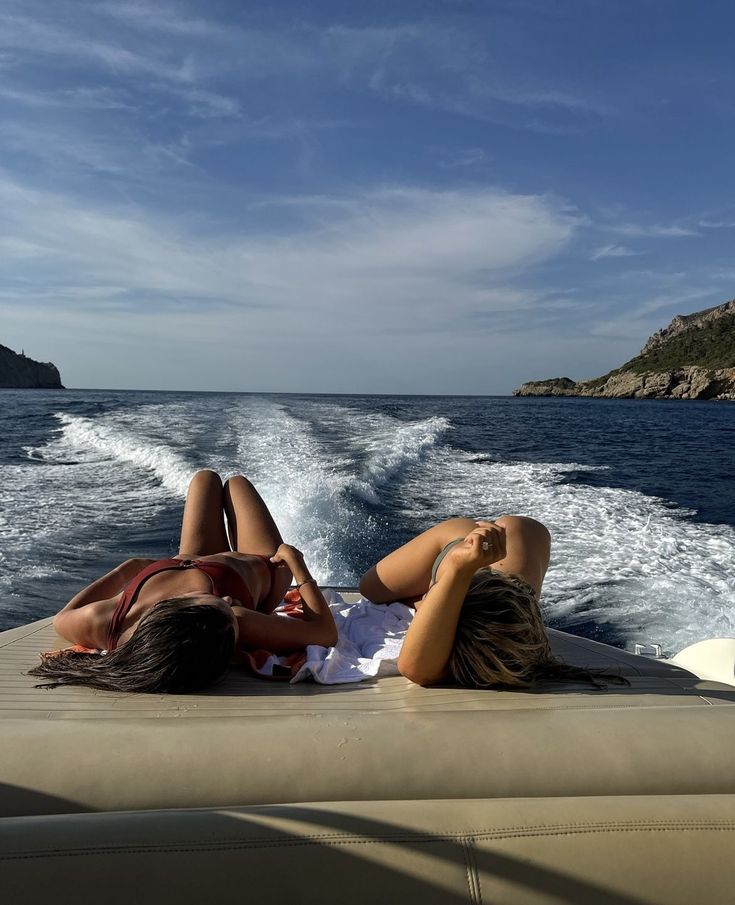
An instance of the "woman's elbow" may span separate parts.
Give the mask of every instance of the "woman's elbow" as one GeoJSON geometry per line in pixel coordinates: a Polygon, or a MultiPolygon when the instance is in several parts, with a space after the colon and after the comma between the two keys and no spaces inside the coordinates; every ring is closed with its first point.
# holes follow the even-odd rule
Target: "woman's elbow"
{"type": "Polygon", "coordinates": [[[332,627],[325,635],[325,640],[322,642],[324,647],[332,647],[336,645],[338,641],[338,633],[336,627],[332,627]]]}
{"type": "Polygon", "coordinates": [[[375,566],[374,566],[362,575],[359,582],[359,590],[363,598],[375,603],[388,603],[396,601],[398,599],[392,591],[384,585],[379,577],[375,566]]]}
{"type": "Polygon", "coordinates": [[[63,611],[58,613],[53,617],[52,624],[53,628],[57,635],[69,641],[75,640],[69,636],[68,621],[65,617],[66,615],[63,611]]]}
{"type": "Polygon", "coordinates": [[[370,600],[375,589],[375,582],[371,580],[374,569],[370,569],[361,576],[358,587],[363,598],[370,600]]]}
{"type": "Polygon", "coordinates": [[[420,665],[399,658],[397,665],[399,673],[413,683],[425,687],[430,686],[439,681],[438,677],[432,675],[425,670],[421,669],[420,665]]]}
{"type": "Polygon", "coordinates": [[[319,626],[315,635],[309,643],[326,647],[332,647],[336,645],[338,640],[338,631],[332,618],[329,623],[319,626]]]}

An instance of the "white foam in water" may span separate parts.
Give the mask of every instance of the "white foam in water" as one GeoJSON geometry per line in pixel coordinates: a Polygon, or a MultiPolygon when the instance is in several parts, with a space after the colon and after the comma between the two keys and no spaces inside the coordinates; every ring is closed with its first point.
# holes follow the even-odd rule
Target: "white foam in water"
{"type": "Polygon", "coordinates": [[[543,606],[551,624],[623,645],[637,641],[660,643],[669,654],[703,638],[735,635],[735,529],[689,521],[686,512],[634,491],[564,482],[569,473],[587,470],[576,464],[501,463],[449,447],[451,423],[437,416],[409,421],[317,400],[301,402],[298,410],[268,398],[234,396],[226,402],[198,396],[184,402],[149,405],[93,417],[59,414],[60,433],[28,455],[47,465],[9,465],[2,468],[4,504],[0,517],[0,593],[19,596],[29,567],[53,586],[60,559],[67,563],[67,581],[83,576],[90,549],[114,553],[121,536],[136,535],[179,506],[194,470],[211,466],[223,474],[246,473],[261,491],[286,540],[301,547],[315,576],[324,584],[353,584],[356,578],[352,563],[357,551],[369,559],[371,538],[375,538],[382,504],[418,530],[453,515],[496,516],[506,512],[531,515],[549,526],[553,539],[552,562],[544,588],[543,606]]]}
{"type": "Polygon", "coordinates": [[[357,470],[350,487],[351,492],[371,503],[378,503],[380,491],[393,479],[410,467],[420,462],[451,428],[449,420],[445,417],[435,416],[416,421],[406,422],[379,413],[358,413],[336,405],[316,405],[308,411],[312,418],[335,423],[341,427],[341,439],[348,447],[357,463],[357,470]]]}
{"type": "Polygon", "coordinates": [[[409,467],[417,465],[450,426],[446,419],[435,417],[407,423],[380,414],[361,414],[340,406],[315,403],[302,405],[303,418],[293,417],[282,405],[271,403],[248,408],[232,425],[239,433],[238,458],[258,487],[275,518],[285,539],[300,547],[315,575],[321,582],[342,585],[354,584],[357,578],[344,556],[359,547],[362,539],[370,536],[372,526],[355,498],[375,503],[386,484],[409,467]],[[311,424],[337,432],[342,453],[337,455],[312,430],[311,424]]]}
{"type": "Polygon", "coordinates": [[[593,469],[576,464],[503,464],[456,450],[436,450],[423,473],[414,475],[404,490],[436,502],[436,510],[449,515],[497,516],[508,513],[529,515],[545,523],[552,533],[552,558],[542,597],[547,618],[557,627],[572,631],[591,624],[601,627],[599,638],[630,646],[635,642],[659,643],[670,655],[698,639],[735,636],[735,531],[732,527],[688,522],[685,510],[672,509],[659,500],[631,490],[563,483],[568,473],[593,469]]]}
{"type": "Polygon", "coordinates": [[[44,447],[27,450],[30,456],[52,462],[80,461],[85,463],[108,462],[126,463],[151,472],[165,488],[179,495],[185,495],[193,469],[187,461],[164,442],[156,441],[141,435],[139,430],[140,416],[120,415],[106,416],[94,419],[62,413],[57,415],[63,429],[59,437],[44,447]]]}
{"type": "Polygon", "coordinates": [[[352,526],[357,516],[350,506],[345,492],[350,483],[349,460],[327,455],[306,424],[288,414],[281,405],[264,403],[236,414],[229,427],[237,435],[238,446],[237,461],[240,469],[253,481],[271,511],[285,541],[293,544],[302,550],[313,574],[321,583],[343,584],[348,570],[338,538],[340,526],[352,526]]]}
{"type": "MultiPolygon", "coordinates": [[[[48,578],[46,596],[51,605],[62,605],[70,594],[90,580],[89,562],[119,562],[127,556],[120,537],[139,537],[159,521],[163,510],[184,493],[194,468],[163,439],[149,436],[159,422],[154,407],[142,408],[133,413],[117,413],[92,419],[61,413],[56,416],[61,430],[45,445],[25,450],[30,459],[44,464],[2,466],[3,506],[0,510],[0,592],[3,596],[3,613],[10,613],[21,622],[27,611],[29,587],[39,594],[39,579],[48,578]]],[[[164,406],[172,416],[172,406],[164,406]]]]}

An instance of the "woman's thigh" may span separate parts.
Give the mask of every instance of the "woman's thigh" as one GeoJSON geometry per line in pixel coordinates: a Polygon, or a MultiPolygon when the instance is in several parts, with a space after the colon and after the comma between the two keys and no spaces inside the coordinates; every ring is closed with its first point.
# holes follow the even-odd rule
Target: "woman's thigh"
{"type": "Polygon", "coordinates": [[[224,505],[232,549],[242,553],[258,554],[262,556],[272,556],[283,541],[280,533],[265,503],[251,482],[242,476],[234,476],[225,482],[224,493],[224,505]]]}
{"type": "Polygon", "coordinates": [[[445,545],[455,539],[464,537],[477,527],[475,521],[468,518],[456,518],[439,523],[411,540],[385,557],[363,575],[359,585],[362,594],[376,603],[384,603],[399,600],[413,601],[420,598],[429,589],[433,563],[445,545]]]}
{"type": "Polygon", "coordinates": [[[229,545],[224,525],[223,490],[221,479],[214,471],[204,470],[196,473],[192,479],[187,494],[182,521],[181,538],[179,548],[179,556],[192,557],[209,555],[229,551],[229,545]]]}

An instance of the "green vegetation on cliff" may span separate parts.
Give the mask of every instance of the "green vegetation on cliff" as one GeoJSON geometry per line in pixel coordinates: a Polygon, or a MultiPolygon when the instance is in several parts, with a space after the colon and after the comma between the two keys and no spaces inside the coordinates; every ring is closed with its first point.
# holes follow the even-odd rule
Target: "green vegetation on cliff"
{"type": "Polygon", "coordinates": [[[735,298],[718,305],[692,314],[675,316],[667,327],[656,332],[648,340],[639,354],[621,366],[599,377],[577,382],[564,378],[526,382],[513,395],[530,396],[587,396],[613,398],[658,398],[735,400],[735,298]]]}
{"type": "Polygon", "coordinates": [[[608,377],[627,371],[638,373],[670,371],[689,366],[696,366],[712,369],[735,368],[735,315],[727,315],[697,326],[693,326],[670,338],[660,345],[646,353],[637,356],[605,376],[585,383],[597,385],[605,382],[608,377]]]}

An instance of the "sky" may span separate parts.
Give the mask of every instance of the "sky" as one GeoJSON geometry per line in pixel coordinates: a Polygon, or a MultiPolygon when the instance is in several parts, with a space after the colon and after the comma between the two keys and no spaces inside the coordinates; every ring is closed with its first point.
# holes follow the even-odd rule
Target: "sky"
{"type": "Polygon", "coordinates": [[[128,2],[124,0],[0,0],[0,343],[58,366],[67,387],[294,392],[507,394],[527,379],[599,376],[637,354],[647,337],[677,314],[700,310],[735,297],[733,150],[735,146],[735,6],[720,0],[375,0],[369,3],[221,0],[128,2]]]}

